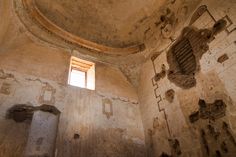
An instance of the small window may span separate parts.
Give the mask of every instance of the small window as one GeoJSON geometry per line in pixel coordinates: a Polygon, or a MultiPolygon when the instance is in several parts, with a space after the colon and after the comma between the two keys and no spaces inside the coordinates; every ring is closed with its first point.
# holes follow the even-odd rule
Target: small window
{"type": "Polygon", "coordinates": [[[82,87],[80,88],[85,88],[93,90],[95,89],[95,64],[91,62],[80,59],[75,57],[71,57],[70,66],[69,76],[68,83],[69,84],[73,86],[82,87]]]}

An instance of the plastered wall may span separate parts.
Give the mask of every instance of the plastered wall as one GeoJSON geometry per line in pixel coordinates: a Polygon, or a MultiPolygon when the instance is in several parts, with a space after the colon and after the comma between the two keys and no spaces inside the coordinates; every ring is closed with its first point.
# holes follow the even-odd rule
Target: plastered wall
{"type": "Polygon", "coordinates": [[[52,81],[30,75],[27,75],[1,69],[1,95],[0,99],[1,109],[1,151],[1,155],[6,156],[19,156],[24,150],[24,146],[28,136],[28,129],[30,125],[30,121],[19,123],[17,123],[11,119],[6,118],[7,111],[14,105],[19,104],[38,106],[42,104],[47,104],[55,106],[61,111],[59,126],[57,145],[56,147],[58,156],[76,156],[79,154],[82,156],[86,156],[89,154],[95,156],[102,156],[106,154],[114,156],[124,156],[128,154],[132,156],[143,156],[145,152],[144,138],[142,130],[142,126],[137,99],[129,97],[107,94],[103,92],[86,90],[75,87],[64,86],[52,81]],[[75,134],[79,134],[79,138],[74,138],[75,134]],[[50,98],[46,92],[51,92],[50,98]],[[16,149],[16,151],[12,151],[12,149],[16,149]]]}
{"type": "Polygon", "coordinates": [[[58,128],[55,153],[58,157],[72,156],[93,157],[102,157],[106,156],[117,157],[131,156],[140,157],[158,157],[164,154],[171,156],[195,157],[220,156],[234,157],[236,153],[235,139],[236,125],[236,82],[235,78],[236,68],[235,52],[236,22],[235,12],[236,6],[234,0],[216,0],[190,1],[178,9],[178,5],[174,5],[175,1],[170,1],[171,8],[166,8],[166,12],[158,25],[153,26],[157,31],[148,30],[155,39],[150,38],[147,48],[147,54],[142,54],[145,58],[152,54],[157,56],[149,59],[142,65],[138,90],[139,95],[120,70],[112,66],[96,62],[96,90],[92,91],[67,85],[67,80],[70,56],[75,51],[68,49],[60,48],[44,42],[27,31],[16,15],[13,8],[13,1],[3,0],[0,4],[0,13],[4,20],[0,20],[0,156],[20,157],[24,152],[31,124],[30,120],[18,123],[11,119],[7,119],[6,114],[11,107],[17,104],[36,106],[46,104],[54,106],[61,111],[58,128]],[[198,8],[205,4],[208,10],[192,23],[192,27],[199,29],[211,28],[217,20],[224,18],[227,22],[227,26],[206,45],[210,46],[199,60],[200,69],[194,75],[197,84],[187,89],[183,89],[168,79],[168,70],[170,66],[166,56],[172,44],[177,41],[183,28],[189,25],[195,12],[194,8],[198,8]],[[215,111],[222,113],[219,117],[201,117],[191,122],[190,115],[200,110],[199,105],[200,98],[208,104],[214,104],[215,100],[222,100],[227,108],[215,111]],[[162,38],[168,38],[168,43],[162,41],[162,38]],[[156,74],[161,74],[159,79],[155,79],[156,74]],[[176,12],[181,15],[173,16],[176,12]],[[186,19],[188,14],[192,15],[186,19]],[[185,25],[181,24],[186,20],[185,25]],[[175,27],[177,22],[179,26],[175,27]]]}
{"type": "Polygon", "coordinates": [[[130,156],[142,157],[146,154],[143,130],[136,91],[133,87],[127,80],[120,70],[100,63],[96,63],[96,89],[95,91],[74,87],[67,85],[67,78],[68,74],[71,50],[60,49],[41,42],[26,31],[19,21],[11,7],[12,3],[9,1],[0,1],[0,7],[1,17],[4,17],[4,23],[1,19],[0,26],[0,157],[19,157],[23,155],[29,133],[31,121],[16,122],[12,119],[8,119],[6,116],[9,109],[16,104],[22,104],[36,106],[44,104],[55,106],[61,112],[58,127],[55,155],[59,157],[88,156],[98,157],[111,156],[117,157],[130,156]]]}
{"type": "MultiPolygon", "coordinates": [[[[236,26],[235,15],[236,3],[233,1],[217,1],[211,0],[203,2],[198,6],[206,5],[210,13],[205,13],[194,22],[193,27],[200,29],[203,28],[209,28],[214,25],[214,21],[211,16],[212,15],[215,20],[219,20],[227,15],[231,22],[224,31],[215,36],[214,40],[209,43],[209,50],[204,54],[200,60],[200,70],[195,74],[196,84],[193,88],[185,89],[179,87],[173,82],[170,81],[167,76],[169,65],[166,54],[169,49],[163,52],[156,58],[148,60],[143,66],[141,74],[139,91],[140,109],[144,126],[145,138],[148,151],[148,156],[155,157],[165,154],[174,156],[195,157],[218,156],[216,155],[231,157],[235,156],[236,152],[236,146],[231,137],[235,138],[235,117],[236,93],[235,67],[236,46],[235,42],[236,34],[235,28],[236,26]],[[213,120],[205,119],[199,119],[197,122],[191,123],[189,117],[192,113],[199,110],[198,99],[203,99],[208,103],[212,103],[216,100],[223,100],[226,105],[226,112],[224,116],[213,120]],[[154,77],[157,73],[161,74],[163,65],[164,64],[167,70],[159,80],[155,81],[154,77]],[[175,93],[172,102],[168,101],[168,96],[166,92],[172,89],[175,93]],[[228,124],[231,136],[225,130],[223,126],[224,122],[228,124]],[[208,127],[213,125],[214,132],[208,127]],[[226,144],[227,152],[224,149],[226,144]],[[218,137],[215,137],[216,132],[218,137]]],[[[187,26],[191,18],[186,21],[185,27],[187,26]]]]}

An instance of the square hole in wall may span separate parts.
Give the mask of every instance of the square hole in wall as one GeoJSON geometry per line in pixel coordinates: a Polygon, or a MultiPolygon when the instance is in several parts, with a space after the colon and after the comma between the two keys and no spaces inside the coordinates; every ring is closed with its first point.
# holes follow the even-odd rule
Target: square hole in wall
{"type": "Polygon", "coordinates": [[[91,90],[95,90],[95,63],[94,63],[84,60],[75,57],[71,57],[70,66],[69,76],[68,83],[69,84],[73,86],[81,87],[82,88],[86,88],[91,90]]]}

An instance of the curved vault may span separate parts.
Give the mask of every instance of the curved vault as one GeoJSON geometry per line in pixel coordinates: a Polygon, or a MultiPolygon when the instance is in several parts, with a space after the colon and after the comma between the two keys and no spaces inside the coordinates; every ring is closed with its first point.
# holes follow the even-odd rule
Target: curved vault
{"type": "Polygon", "coordinates": [[[112,55],[119,56],[133,54],[144,50],[145,48],[144,44],[137,44],[132,46],[124,47],[113,47],[100,44],[90,41],[69,32],[57,25],[47,18],[40,10],[37,6],[35,0],[14,0],[15,4],[15,8],[17,13],[19,17],[22,22],[30,32],[38,37],[43,40],[54,44],[61,45],[68,45],[65,47],[71,47],[69,48],[78,47],[88,49],[92,52],[97,53],[102,53],[108,55],[112,55]]]}

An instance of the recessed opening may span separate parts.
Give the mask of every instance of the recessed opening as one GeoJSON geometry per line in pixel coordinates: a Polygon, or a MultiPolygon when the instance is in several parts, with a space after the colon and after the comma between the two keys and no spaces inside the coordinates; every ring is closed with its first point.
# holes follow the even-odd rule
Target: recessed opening
{"type": "Polygon", "coordinates": [[[95,63],[94,63],[84,60],[75,57],[71,57],[70,66],[69,76],[68,83],[70,85],[82,88],[86,88],[91,90],[95,90],[95,63]]]}

